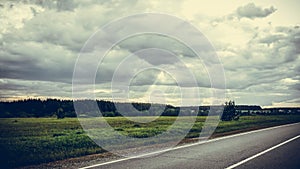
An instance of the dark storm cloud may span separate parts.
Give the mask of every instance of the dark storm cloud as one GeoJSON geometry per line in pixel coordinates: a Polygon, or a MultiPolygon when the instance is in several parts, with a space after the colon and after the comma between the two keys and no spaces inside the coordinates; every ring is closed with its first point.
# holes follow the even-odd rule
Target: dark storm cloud
{"type": "MultiPolygon", "coordinates": [[[[34,15],[23,22],[24,26],[20,29],[11,29],[13,32],[7,32],[1,36],[5,43],[0,44],[2,50],[0,58],[1,64],[1,78],[5,78],[29,80],[37,80],[63,82],[71,82],[74,66],[77,56],[85,42],[89,37],[93,33],[119,13],[121,11],[111,11],[110,5],[121,6],[125,8],[136,5],[143,8],[143,3],[136,1],[131,1],[129,4],[118,0],[114,3],[90,1],[83,3],[79,1],[72,1],[72,3],[56,1],[44,1],[24,1],[25,4],[34,4],[44,8],[38,12],[35,6],[31,6],[27,16],[34,15]]],[[[116,67],[122,59],[132,53],[143,49],[152,48],[164,49],[173,52],[178,57],[195,57],[194,53],[182,43],[168,37],[150,36],[145,35],[140,37],[129,38],[117,45],[120,51],[124,50],[129,51],[122,57],[117,57],[109,62],[101,64],[99,72],[97,74],[97,83],[105,83],[110,81],[116,67]]],[[[179,61],[166,56],[162,55],[153,60],[148,57],[139,57],[153,65],[166,64],[170,65],[179,61]]],[[[117,39],[122,38],[123,25],[112,34],[108,34],[107,40],[117,39]]],[[[102,50],[97,46],[93,46],[89,52],[96,50],[102,50]]],[[[137,20],[134,24],[138,25],[145,20],[137,20]]],[[[125,72],[134,67],[134,64],[140,64],[131,62],[132,66],[128,68],[125,72]]],[[[90,71],[89,67],[85,67],[86,71],[90,71]]],[[[16,4],[16,8],[21,6],[21,4],[16,4]]],[[[173,31],[180,31],[181,27],[173,31]]]]}
{"type": "Polygon", "coordinates": [[[278,35],[271,35],[267,37],[260,39],[261,44],[262,43],[265,43],[269,45],[280,40],[284,39],[285,38],[284,35],[280,34],[276,34],[278,35]]]}
{"type": "Polygon", "coordinates": [[[33,80],[29,80],[7,79],[3,78],[1,79],[0,80],[0,96],[1,96],[0,100],[1,100],[9,99],[7,100],[15,99],[22,99],[30,97],[55,98],[70,98],[71,94],[71,85],[66,83],[56,82],[43,81],[33,80]]]}
{"type": "Polygon", "coordinates": [[[169,51],[174,53],[174,55],[182,55],[191,57],[195,57],[195,54],[186,46],[181,42],[177,40],[172,37],[164,36],[157,34],[144,34],[137,36],[131,37],[118,44],[120,47],[125,48],[131,51],[132,52],[136,52],[140,50],[151,48],[163,49],[164,50],[169,51]]]}
{"type": "Polygon", "coordinates": [[[239,7],[236,11],[238,17],[243,18],[243,17],[252,19],[259,18],[267,17],[269,15],[273,13],[277,10],[276,8],[272,6],[268,8],[264,8],[257,6],[253,3],[250,3],[244,6],[239,7]]]}
{"type": "MultiPolygon", "coordinates": [[[[76,8],[78,4],[73,0],[62,0],[64,1],[58,0],[20,0],[22,1],[14,2],[10,2],[12,5],[16,3],[21,2],[25,4],[33,4],[38,5],[44,8],[57,10],[58,11],[71,11],[75,9],[73,8],[76,8]]],[[[31,9],[34,11],[34,8],[31,9]]]]}
{"type": "MultiPolygon", "coordinates": [[[[271,28],[267,31],[258,31],[254,37],[247,43],[247,48],[239,50],[231,50],[232,56],[227,57],[224,61],[225,70],[227,81],[227,88],[232,89],[246,90],[251,88],[255,88],[255,90],[260,90],[258,86],[265,85],[273,86],[267,89],[274,92],[282,93],[284,88],[294,89],[298,89],[298,84],[291,84],[284,80],[286,78],[294,80],[299,80],[293,83],[299,83],[300,72],[299,31],[297,27],[289,26],[285,27],[279,27],[271,28]]],[[[263,90],[259,92],[265,91],[263,90]]]]}
{"type": "MultiPolygon", "coordinates": [[[[23,55],[17,52],[13,52],[9,53],[1,52],[2,56],[0,59],[0,78],[20,79],[27,80],[40,80],[49,81],[66,82],[71,83],[71,79],[73,70],[73,66],[72,63],[69,63],[72,60],[68,60],[67,64],[65,59],[57,60],[51,60],[51,58],[47,57],[46,58],[42,56],[38,57],[30,57],[23,54],[23,55]]],[[[37,50],[35,53],[38,54],[37,50]]],[[[75,60],[73,60],[73,64],[74,63],[75,60]]]]}
{"type": "Polygon", "coordinates": [[[273,64],[279,66],[276,64],[280,63],[280,64],[293,62],[298,60],[299,59],[300,49],[300,29],[292,27],[286,27],[284,28],[288,31],[276,31],[276,27],[273,33],[269,34],[265,36],[258,37],[253,43],[257,43],[267,44],[268,46],[267,48],[269,52],[265,55],[270,59],[268,60],[269,64],[273,64]],[[272,45],[271,47],[269,46],[272,45]]]}
{"type": "MultiPolygon", "coordinates": [[[[296,83],[298,84],[294,84],[290,86],[289,85],[289,89],[294,90],[296,90],[296,92],[300,92],[300,83],[296,83]]],[[[299,95],[300,97],[300,94],[299,95]]]]}
{"type": "MultiPolygon", "coordinates": [[[[257,18],[263,18],[268,16],[275,12],[276,12],[277,9],[276,8],[272,6],[268,8],[263,8],[254,4],[255,3],[248,3],[247,5],[241,6],[237,8],[234,12],[224,16],[215,18],[210,22],[212,26],[216,26],[221,23],[225,21],[232,21],[237,19],[246,18],[253,20],[257,18]]],[[[248,30],[247,26],[243,28],[248,30]]],[[[251,30],[250,28],[249,30],[251,30]]]]}
{"type": "Polygon", "coordinates": [[[0,90],[4,90],[2,91],[9,90],[26,90],[27,86],[22,85],[18,84],[4,83],[0,83],[0,90]]]}

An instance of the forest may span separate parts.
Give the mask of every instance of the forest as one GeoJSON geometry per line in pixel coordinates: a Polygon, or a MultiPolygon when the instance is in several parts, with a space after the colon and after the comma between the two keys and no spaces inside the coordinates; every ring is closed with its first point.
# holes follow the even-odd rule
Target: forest
{"type": "MultiPolygon", "coordinates": [[[[48,99],[44,100],[38,99],[28,99],[24,100],[21,100],[9,102],[0,102],[0,118],[25,117],[55,117],[59,118],[70,117],[76,117],[77,115],[74,108],[74,102],[76,102],[87,107],[91,104],[96,103],[92,100],[82,100],[74,101],[70,100],[48,99]]],[[[171,105],[167,105],[144,103],[115,103],[110,101],[98,100],[96,102],[100,111],[104,117],[109,117],[122,116],[124,109],[129,111],[124,114],[127,116],[178,116],[179,114],[182,116],[192,116],[190,115],[207,116],[210,109],[219,110],[223,110],[223,106],[200,106],[180,107],[176,107],[171,105]],[[116,105],[123,108],[122,113],[118,112],[116,105]],[[134,109],[137,111],[130,111],[134,109]]],[[[247,105],[224,105],[226,111],[230,106],[235,109],[236,113],[242,115],[249,115],[253,114],[266,115],[291,114],[300,114],[300,108],[273,108],[263,109],[259,106],[247,105]]],[[[79,115],[86,116],[91,116],[90,112],[86,112],[79,115]]],[[[222,112],[218,111],[214,113],[217,115],[222,112]]],[[[213,116],[213,113],[209,114],[213,116]]]]}

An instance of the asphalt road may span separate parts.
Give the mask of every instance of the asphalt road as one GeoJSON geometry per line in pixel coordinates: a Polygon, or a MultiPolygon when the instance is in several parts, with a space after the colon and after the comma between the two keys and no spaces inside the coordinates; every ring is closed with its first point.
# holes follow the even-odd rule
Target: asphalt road
{"type": "Polygon", "coordinates": [[[178,168],[182,169],[187,168],[203,168],[207,169],[214,168],[241,168],[245,169],[262,168],[278,169],[277,168],[300,169],[300,123],[297,124],[287,125],[250,132],[214,139],[204,143],[195,144],[190,146],[186,146],[148,157],[133,158],[129,158],[117,161],[113,161],[92,166],[87,166],[87,168],[124,169],[126,168],[131,169],[137,168],[150,169],[164,168],[171,169],[178,168]]]}

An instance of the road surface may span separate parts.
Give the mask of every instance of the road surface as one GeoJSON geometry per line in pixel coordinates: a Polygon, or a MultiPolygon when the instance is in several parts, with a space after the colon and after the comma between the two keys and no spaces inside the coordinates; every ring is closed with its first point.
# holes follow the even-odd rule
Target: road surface
{"type": "Polygon", "coordinates": [[[178,168],[182,169],[187,168],[202,168],[206,169],[215,168],[240,168],[244,169],[265,168],[275,169],[279,168],[300,169],[300,123],[293,124],[280,126],[233,135],[210,140],[206,142],[201,142],[176,148],[163,153],[159,153],[155,155],[148,156],[146,155],[135,158],[125,158],[123,159],[84,167],[87,168],[124,169],[126,168],[131,169],[137,168],[146,169],[171,169],[178,168]]]}

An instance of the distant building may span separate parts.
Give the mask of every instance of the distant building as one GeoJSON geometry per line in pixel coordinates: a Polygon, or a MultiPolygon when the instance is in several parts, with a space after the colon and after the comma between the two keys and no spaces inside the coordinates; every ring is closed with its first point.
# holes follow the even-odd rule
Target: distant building
{"type": "Polygon", "coordinates": [[[254,105],[236,105],[236,110],[240,112],[242,116],[243,115],[247,115],[256,114],[260,114],[262,112],[262,108],[260,106],[254,105]]]}
{"type": "Polygon", "coordinates": [[[281,107],[277,108],[267,108],[263,109],[262,113],[267,114],[272,114],[276,115],[285,114],[299,114],[300,116],[300,108],[286,107],[281,107]]]}

